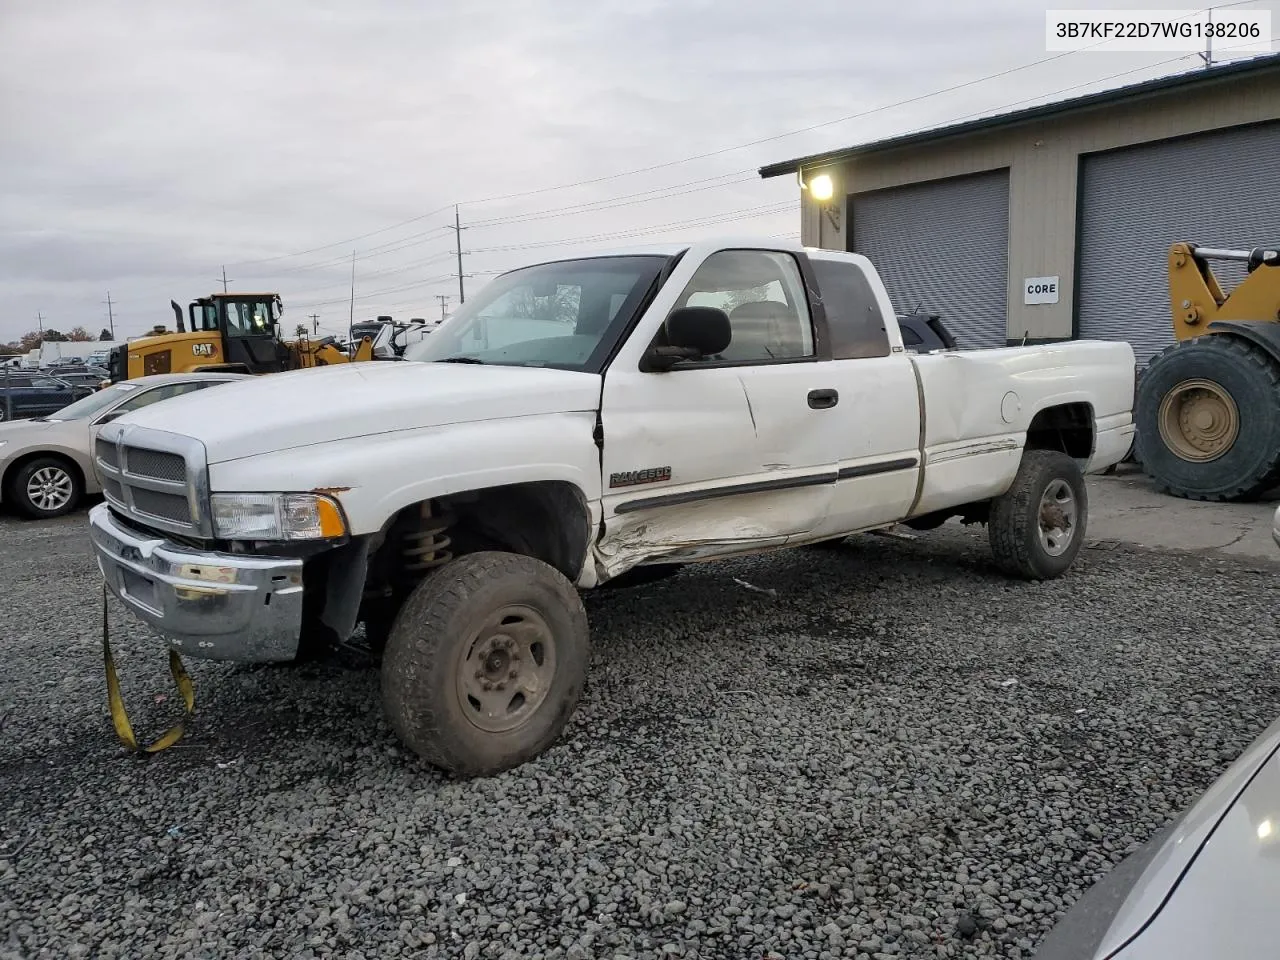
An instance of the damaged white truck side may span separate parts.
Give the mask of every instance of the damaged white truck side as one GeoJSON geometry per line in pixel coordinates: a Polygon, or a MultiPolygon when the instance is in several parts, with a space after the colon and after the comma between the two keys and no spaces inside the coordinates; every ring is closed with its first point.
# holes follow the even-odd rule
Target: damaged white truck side
{"type": "Polygon", "coordinates": [[[390,724],[410,747],[438,766],[466,774],[495,772],[524,762],[552,745],[576,707],[586,676],[589,634],[579,591],[696,561],[826,541],[903,522],[924,530],[955,516],[987,523],[995,563],[1013,577],[1054,578],[1070,567],[1086,532],[1085,475],[1121,461],[1133,437],[1134,354],[1125,343],[1086,342],[916,355],[905,352],[887,291],[863,256],[770,242],[712,242],[561,260],[517,269],[493,280],[398,363],[343,365],[243,381],[132,414],[102,429],[95,460],[108,499],[90,513],[91,534],[106,583],[122,603],[182,653],[214,659],[283,662],[351,638],[362,622],[370,646],[382,653],[382,698],[390,724]]]}

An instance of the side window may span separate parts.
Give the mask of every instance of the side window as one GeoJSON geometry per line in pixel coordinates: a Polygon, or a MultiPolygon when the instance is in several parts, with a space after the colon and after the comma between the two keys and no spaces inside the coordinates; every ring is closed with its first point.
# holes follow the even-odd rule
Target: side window
{"type": "Polygon", "coordinates": [[[174,384],[168,384],[148,390],[141,391],[119,405],[116,409],[122,411],[133,411],[163,400],[188,392],[198,385],[189,383],[178,383],[174,384]]]}
{"type": "Polygon", "coordinates": [[[908,326],[900,326],[900,330],[904,345],[909,346],[923,345],[923,339],[912,329],[908,326]]]}
{"type": "Polygon", "coordinates": [[[854,262],[814,257],[811,261],[824,304],[833,359],[853,359],[888,356],[890,348],[885,322],[872,288],[863,271],[854,262]]]}
{"type": "Polygon", "coordinates": [[[713,254],[697,270],[677,302],[677,306],[710,306],[722,309],[729,315],[732,333],[731,342],[723,353],[708,360],[747,363],[814,357],[814,339],[806,289],[794,258],[782,252],[751,250],[728,250],[713,254]]]}

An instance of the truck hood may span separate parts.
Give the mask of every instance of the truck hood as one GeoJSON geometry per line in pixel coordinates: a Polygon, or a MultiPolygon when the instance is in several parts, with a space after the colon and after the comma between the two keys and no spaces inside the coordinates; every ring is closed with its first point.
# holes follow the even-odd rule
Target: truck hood
{"type": "Polygon", "coordinates": [[[596,410],[600,400],[600,378],[593,374],[542,368],[400,361],[355,363],[262,376],[220,386],[215,395],[197,392],[130,413],[116,422],[130,423],[193,437],[204,443],[211,464],[277,451],[362,436],[494,419],[596,410]]]}

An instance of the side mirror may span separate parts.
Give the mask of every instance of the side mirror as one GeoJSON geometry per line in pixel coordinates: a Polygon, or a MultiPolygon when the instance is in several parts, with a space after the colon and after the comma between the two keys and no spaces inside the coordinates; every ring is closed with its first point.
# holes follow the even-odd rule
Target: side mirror
{"type": "Polygon", "coordinates": [[[676,308],[665,320],[664,326],[669,346],[655,347],[646,354],[646,367],[655,370],[668,370],[681,360],[694,360],[721,353],[731,344],[732,330],[728,314],[719,308],[702,306],[676,308]]]}

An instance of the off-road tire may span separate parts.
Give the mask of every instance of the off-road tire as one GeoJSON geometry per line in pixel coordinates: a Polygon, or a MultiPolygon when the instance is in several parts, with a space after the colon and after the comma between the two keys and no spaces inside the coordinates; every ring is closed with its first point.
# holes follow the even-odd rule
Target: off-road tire
{"type": "Polygon", "coordinates": [[[400,609],[388,637],[381,670],[381,689],[384,712],[394,731],[407,746],[431,764],[463,776],[490,775],[515,767],[541,754],[554,743],[577,708],[585,682],[590,654],[589,634],[585,610],[576,587],[554,567],[528,556],[492,551],[464,555],[435,570],[414,589],[400,609]],[[530,608],[542,618],[554,639],[555,670],[548,691],[534,711],[516,728],[495,734],[478,728],[464,711],[458,691],[459,672],[477,632],[492,614],[511,604],[530,608]]]}
{"type": "Polygon", "coordinates": [[[1008,492],[992,500],[988,525],[989,544],[997,567],[1008,576],[1026,580],[1044,580],[1059,577],[1070,567],[1083,544],[1087,529],[1088,508],[1086,487],[1082,470],[1074,459],[1059,451],[1027,450],[1023,455],[1017,474],[1008,492]],[[1073,494],[1076,506],[1074,529],[1065,551],[1057,555],[1047,552],[1040,536],[1040,512],[1042,496],[1058,480],[1065,482],[1073,494]]]}
{"type": "Polygon", "coordinates": [[[84,496],[84,484],[79,472],[68,460],[55,456],[41,456],[28,461],[13,471],[8,481],[5,497],[23,516],[33,520],[48,519],[63,516],[78,507],[84,496]],[[60,471],[68,478],[70,485],[69,498],[58,507],[50,510],[41,508],[30,499],[27,488],[33,476],[45,468],[60,471]]]}
{"type": "Polygon", "coordinates": [[[1145,473],[1152,478],[1160,491],[1182,498],[1207,501],[1239,501],[1253,499],[1280,482],[1280,364],[1261,348],[1232,334],[1208,334],[1175,344],[1156,357],[1144,371],[1138,388],[1135,417],[1138,440],[1136,454],[1145,473]],[[1232,397],[1239,414],[1239,430],[1231,447],[1217,459],[1192,463],[1170,450],[1161,436],[1159,422],[1162,399],[1180,383],[1196,378],[1212,381],[1232,397]]]}

